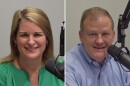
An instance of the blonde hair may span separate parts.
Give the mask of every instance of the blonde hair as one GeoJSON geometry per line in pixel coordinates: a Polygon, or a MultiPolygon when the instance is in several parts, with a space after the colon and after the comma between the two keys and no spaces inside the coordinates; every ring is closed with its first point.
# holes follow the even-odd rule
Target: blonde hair
{"type": "Polygon", "coordinates": [[[45,13],[41,10],[37,8],[27,7],[29,8],[22,9],[24,10],[19,10],[14,13],[12,24],[10,37],[10,41],[11,51],[10,55],[2,59],[2,62],[6,62],[14,60],[14,58],[19,57],[19,51],[16,44],[15,45],[14,39],[16,39],[16,37],[19,27],[20,22],[24,19],[28,20],[34,23],[40,27],[44,33],[47,39],[48,43],[44,52],[43,51],[43,55],[42,59],[44,63],[47,59],[54,57],[53,56],[53,39],[51,27],[49,19],[46,14],[47,13],[45,13]]]}

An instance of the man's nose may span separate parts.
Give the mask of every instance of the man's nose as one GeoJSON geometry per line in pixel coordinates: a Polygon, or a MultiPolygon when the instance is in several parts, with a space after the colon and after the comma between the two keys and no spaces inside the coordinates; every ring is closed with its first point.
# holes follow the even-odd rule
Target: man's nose
{"type": "Polygon", "coordinates": [[[98,35],[96,41],[97,44],[99,45],[103,44],[103,39],[102,35],[98,35]]]}

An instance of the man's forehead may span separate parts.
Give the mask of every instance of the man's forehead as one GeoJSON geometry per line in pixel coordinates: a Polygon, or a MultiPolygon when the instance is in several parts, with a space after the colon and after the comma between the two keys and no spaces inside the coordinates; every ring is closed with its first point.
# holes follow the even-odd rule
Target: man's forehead
{"type": "Polygon", "coordinates": [[[85,26],[89,26],[87,25],[92,26],[100,25],[100,26],[108,24],[111,26],[112,26],[112,23],[109,17],[105,16],[101,16],[99,17],[95,17],[97,18],[91,17],[89,17],[85,19],[84,24],[85,26]]]}

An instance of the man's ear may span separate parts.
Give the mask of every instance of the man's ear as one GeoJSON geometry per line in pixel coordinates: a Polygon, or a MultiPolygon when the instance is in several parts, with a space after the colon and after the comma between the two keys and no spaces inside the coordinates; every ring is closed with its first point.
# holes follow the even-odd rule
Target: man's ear
{"type": "Polygon", "coordinates": [[[83,34],[83,33],[80,29],[79,32],[79,37],[81,42],[82,42],[83,34]]]}
{"type": "Polygon", "coordinates": [[[113,37],[115,37],[115,31],[113,31],[113,37]]]}
{"type": "Polygon", "coordinates": [[[113,40],[114,42],[115,35],[115,31],[113,31],[113,40]]]}

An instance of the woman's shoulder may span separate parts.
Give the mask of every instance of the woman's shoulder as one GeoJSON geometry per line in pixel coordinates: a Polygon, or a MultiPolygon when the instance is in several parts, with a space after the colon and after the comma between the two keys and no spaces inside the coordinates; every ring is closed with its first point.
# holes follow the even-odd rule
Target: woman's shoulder
{"type": "Polygon", "coordinates": [[[5,83],[7,79],[8,78],[9,78],[10,71],[11,63],[12,62],[6,62],[4,63],[0,63],[0,86],[2,85],[3,86],[3,85],[6,86],[5,83]]]}
{"type": "Polygon", "coordinates": [[[3,71],[3,73],[6,73],[9,69],[11,66],[11,62],[3,62],[5,63],[0,63],[0,75],[3,71]]]}
{"type": "Polygon", "coordinates": [[[42,83],[41,84],[40,86],[42,86],[42,84],[46,85],[47,86],[64,86],[64,82],[57,77],[53,74],[49,72],[49,71],[44,68],[46,67],[43,67],[40,72],[40,76],[39,80],[41,81],[38,81],[42,83]],[[50,81],[51,79],[51,83],[50,81]]]}

